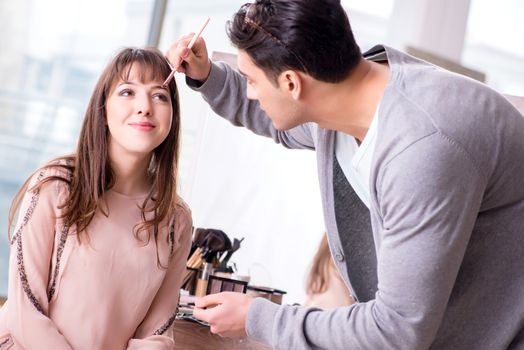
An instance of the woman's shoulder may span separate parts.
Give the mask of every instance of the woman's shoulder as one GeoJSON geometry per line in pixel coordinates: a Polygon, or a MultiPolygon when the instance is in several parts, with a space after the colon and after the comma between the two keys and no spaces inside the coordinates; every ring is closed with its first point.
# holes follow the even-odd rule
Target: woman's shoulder
{"type": "Polygon", "coordinates": [[[39,168],[33,173],[29,179],[29,185],[27,189],[28,192],[34,192],[35,189],[47,191],[54,191],[61,192],[68,189],[71,181],[73,167],[71,162],[66,158],[61,158],[52,161],[39,168]]]}
{"type": "Polygon", "coordinates": [[[177,199],[175,203],[174,216],[174,223],[175,231],[180,232],[191,230],[192,226],[192,215],[189,206],[181,197],[177,196],[177,199]]]}
{"type": "Polygon", "coordinates": [[[179,196],[177,196],[175,204],[175,219],[181,217],[191,217],[191,211],[189,205],[179,196]]]}

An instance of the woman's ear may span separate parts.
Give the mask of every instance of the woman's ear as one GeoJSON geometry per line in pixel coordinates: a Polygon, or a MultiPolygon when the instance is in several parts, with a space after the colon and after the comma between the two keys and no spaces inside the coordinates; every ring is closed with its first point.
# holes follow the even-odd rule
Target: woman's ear
{"type": "Polygon", "coordinates": [[[296,71],[292,70],[288,70],[281,73],[279,80],[279,84],[283,90],[289,93],[294,100],[298,100],[301,96],[303,85],[303,80],[301,75],[296,71]]]}

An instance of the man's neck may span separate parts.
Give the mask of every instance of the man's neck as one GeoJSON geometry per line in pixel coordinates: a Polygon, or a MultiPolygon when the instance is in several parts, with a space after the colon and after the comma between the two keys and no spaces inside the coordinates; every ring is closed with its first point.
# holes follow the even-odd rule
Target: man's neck
{"type": "Polygon", "coordinates": [[[358,140],[363,140],[370,126],[389,79],[389,68],[387,64],[380,64],[363,59],[345,81],[335,84],[319,82],[310,85],[311,89],[310,102],[315,115],[313,121],[323,128],[339,131],[352,135],[358,140]]]}

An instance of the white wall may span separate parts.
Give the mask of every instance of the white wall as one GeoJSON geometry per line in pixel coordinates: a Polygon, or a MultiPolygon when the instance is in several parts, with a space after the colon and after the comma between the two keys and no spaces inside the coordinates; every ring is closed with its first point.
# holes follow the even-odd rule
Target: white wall
{"type": "Polygon", "coordinates": [[[314,254],[324,228],[322,217],[314,152],[286,150],[269,139],[257,136],[242,128],[235,128],[209,110],[203,127],[202,140],[194,173],[192,193],[187,199],[192,209],[195,226],[223,229],[232,239],[245,237],[240,250],[233,255],[232,261],[236,263],[240,274],[251,275],[251,284],[268,286],[288,291],[284,301],[290,303],[304,301],[304,278],[310,259],[314,254]]]}

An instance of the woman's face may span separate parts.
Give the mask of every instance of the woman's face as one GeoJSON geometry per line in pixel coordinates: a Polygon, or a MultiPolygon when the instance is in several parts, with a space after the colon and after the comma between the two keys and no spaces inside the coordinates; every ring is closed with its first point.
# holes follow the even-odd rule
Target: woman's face
{"type": "Polygon", "coordinates": [[[168,89],[162,86],[163,81],[155,80],[145,82],[140,79],[149,75],[141,73],[144,68],[137,64],[132,64],[128,77],[125,82],[119,78],[114,84],[107,99],[106,108],[107,123],[109,131],[109,137],[108,141],[110,158],[115,159],[130,156],[144,157],[150,155],[152,151],[164,141],[169,133],[172,123],[172,116],[173,112],[171,100],[168,89]]]}

